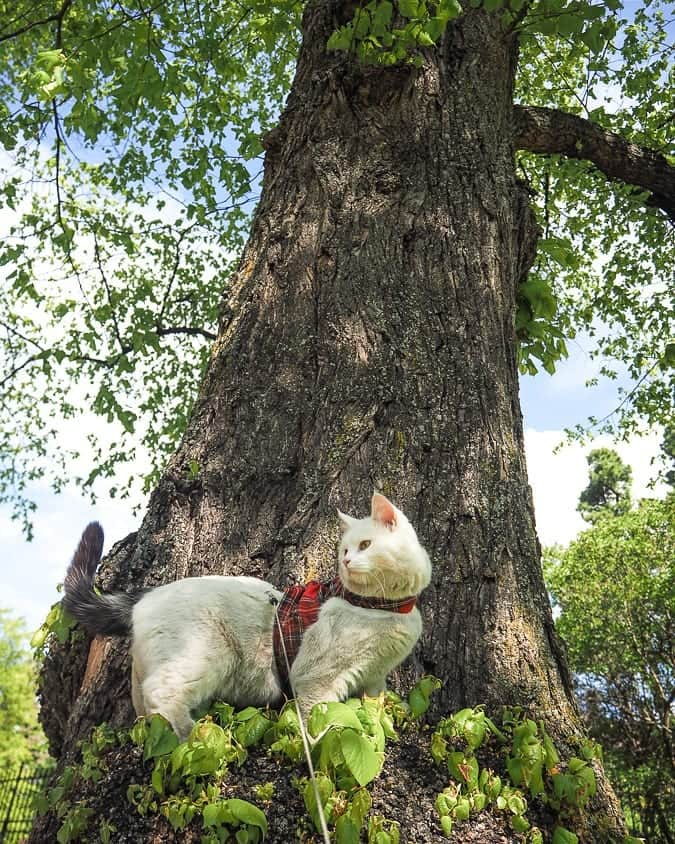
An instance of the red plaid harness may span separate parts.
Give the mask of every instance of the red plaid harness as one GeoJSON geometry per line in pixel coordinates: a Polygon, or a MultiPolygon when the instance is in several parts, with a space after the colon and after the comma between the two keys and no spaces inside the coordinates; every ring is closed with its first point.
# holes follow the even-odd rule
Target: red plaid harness
{"type": "Polygon", "coordinates": [[[273,645],[278,674],[285,692],[289,697],[292,693],[281,640],[282,633],[289,666],[292,666],[300,647],[305,630],[317,621],[321,607],[330,597],[340,597],[355,606],[371,609],[377,609],[406,614],[412,611],[416,604],[416,595],[398,600],[390,600],[373,597],[363,597],[346,590],[339,576],[327,581],[313,580],[304,585],[298,585],[286,588],[277,607],[278,625],[275,618],[273,637],[273,645]]]}

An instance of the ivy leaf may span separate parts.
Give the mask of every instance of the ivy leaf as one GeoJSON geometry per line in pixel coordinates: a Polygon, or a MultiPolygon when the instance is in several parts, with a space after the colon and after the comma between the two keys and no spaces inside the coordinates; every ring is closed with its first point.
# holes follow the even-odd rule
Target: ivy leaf
{"type": "Polygon", "coordinates": [[[347,766],[358,783],[363,787],[380,774],[384,760],[384,754],[375,750],[367,738],[351,729],[345,729],[340,736],[340,745],[347,766]]]}
{"type": "Polygon", "coordinates": [[[398,8],[399,12],[402,16],[410,19],[418,17],[419,13],[419,4],[418,0],[398,0],[398,8]]]}
{"type": "Polygon", "coordinates": [[[341,815],[337,820],[335,826],[335,840],[336,844],[359,844],[360,840],[360,833],[359,828],[349,815],[341,815]]]}
{"type": "Polygon", "coordinates": [[[225,801],[226,808],[234,819],[242,823],[259,828],[262,832],[263,836],[267,834],[268,826],[266,816],[259,808],[247,801],[237,798],[230,798],[225,801]]]}
{"type": "Polygon", "coordinates": [[[178,744],[178,739],[171,726],[167,720],[161,715],[156,714],[151,716],[147,724],[147,734],[145,740],[143,757],[145,761],[171,753],[178,744]]]}
{"type": "Polygon", "coordinates": [[[578,844],[578,837],[570,831],[560,826],[556,826],[553,833],[552,844],[578,844]]]}
{"type": "Polygon", "coordinates": [[[332,726],[347,727],[357,731],[362,732],[364,728],[354,710],[344,703],[339,702],[318,703],[312,709],[308,722],[308,730],[311,736],[316,737],[325,729],[332,726]]]}

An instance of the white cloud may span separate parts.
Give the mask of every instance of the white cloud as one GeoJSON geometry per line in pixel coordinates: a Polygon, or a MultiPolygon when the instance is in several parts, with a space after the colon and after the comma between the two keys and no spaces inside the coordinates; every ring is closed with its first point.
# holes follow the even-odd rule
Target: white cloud
{"type": "Polygon", "coordinates": [[[557,543],[566,544],[574,538],[579,531],[589,527],[576,510],[579,494],[588,482],[588,467],[586,456],[592,448],[608,447],[615,449],[623,460],[632,467],[633,473],[632,495],[634,500],[644,497],[663,497],[667,488],[662,484],[652,489],[648,486],[656,473],[651,461],[659,455],[662,433],[658,430],[640,437],[636,435],[624,443],[615,443],[609,436],[598,436],[591,444],[581,445],[577,443],[565,446],[555,453],[555,449],[564,439],[564,433],[559,430],[539,431],[529,427],[525,432],[525,444],[529,479],[533,492],[537,530],[543,546],[557,543]]]}

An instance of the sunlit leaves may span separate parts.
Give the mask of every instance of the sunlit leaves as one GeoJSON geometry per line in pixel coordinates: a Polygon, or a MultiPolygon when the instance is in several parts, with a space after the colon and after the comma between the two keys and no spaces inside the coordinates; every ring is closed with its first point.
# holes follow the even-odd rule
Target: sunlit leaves
{"type": "MultiPolygon", "coordinates": [[[[545,239],[533,273],[547,283],[559,307],[553,324],[565,339],[581,333],[588,338],[589,354],[601,360],[600,375],[620,380],[614,414],[579,425],[574,433],[610,431],[628,435],[644,420],[664,424],[672,414],[674,379],[666,352],[673,333],[672,268],[675,263],[675,241],[663,213],[645,207],[644,197],[631,186],[609,182],[588,163],[553,156],[548,159],[520,153],[519,160],[520,175],[528,182],[545,239]],[[554,256],[544,245],[560,239],[570,246],[567,256],[554,256]]],[[[529,28],[523,39],[518,78],[518,98],[525,103],[560,108],[578,114],[649,147],[664,152],[668,150],[669,121],[675,107],[672,62],[673,47],[664,16],[665,5],[658,2],[627,6],[615,2],[605,10],[617,32],[589,45],[592,34],[600,32],[601,15],[580,38],[573,34],[563,38],[529,28]]]]}
{"type": "MultiPolygon", "coordinates": [[[[30,483],[46,476],[57,489],[73,475],[88,487],[126,463],[149,484],[183,432],[216,328],[217,310],[232,264],[242,246],[259,189],[261,138],[275,123],[295,69],[302,4],[299,0],[232,2],[198,6],[178,3],[107,5],[94,0],[46,7],[19,0],[0,20],[0,164],[6,172],[0,190],[2,216],[0,313],[0,501],[10,501],[29,532],[31,514],[30,483]],[[63,430],[83,408],[92,409],[110,427],[95,433],[86,471],[74,465],[78,448],[62,446],[63,430]]],[[[671,416],[673,387],[672,234],[659,211],[645,208],[645,197],[629,186],[613,186],[584,162],[518,154],[518,175],[529,184],[543,235],[533,270],[518,292],[516,324],[521,371],[553,371],[575,333],[588,337],[607,377],[622,379],[616,414],[592,422],[595,428],[630,432],[641,418],[663,423],[671,416]]],[[[562,108],[667,154],[675,102],[673,47],[662,0],[633,4],[579,0],[471,0],[372,0],[357,5],[352,19],[329,36],[327,46],[347,62],[422,65],[461,14],[488,15],[521,41],[516,97],[524,103],[562,108]]]]}
{"type": "MultiPolygon", "coordinates": [[[[647,829],[652,829],[657,838],[658,806],[667,815],[673,797],[669,777],[664,777],[672,750],[669,703],[675,693],[675,681],[672,668],[672,644],[675,633],[672,609],[675,592],[675,497],[671,494],[665,501],[643,501],[638,508],[620,516],[608,515],[582,534],[567,549],[553,548],[546,552],[546,581],[560,612],[557,626],[566,643],[571,665],[576,674],[577,688],[592,734],[603,741],[606,763],[622,796],[630,799],[632,811],[639,810],[647,829]],[[633,800],[637,793],[643,800],[633,800]]],[[[559,780],[556,787],[561,794],[572,787],[568,779],[559,780]]]]}
{"type": "Polygon", "coordinates": [[[35,764],[40,756],[46,756],[46,742],[37,721],[35,664],[27,645],[27,639],[22,620],[12,618],[8,611],[0,607],[0,684],[1,694],[0,717],[0,764],[4,772],[15,771],[22,762],[35,764]]]}
{"type": "Polygon", "coordinates": [[[352,20],[335,31],[327,42],[328,49],[352,52],[364,64],[391,65],[401,62],[410,63],[419,66],[423,63],[419,49],[434,46],[446,30],[448,23],[462,13],[462,8],[458,0],[370,0],[368,4],[361,5],[355,10],[352,20]]]}
{"type": "Polygon", "coordinates": [[[108,6],[92,1],[70,5],[61,20],[44,23],[44,8],[20,3],[0,22],[0,142],[11,155],[0,159],[6,177],[0,187],[0,204],[14,213],[2,216],[0,312],[0,357],[3,369],[0,411],[0,500],[10,501],[30,533],[30,482],[46,476],[56,488],[73,474],[90,489],[98,477],[111,477],[121,462],[135,465],[130,484],[152,480],[184,429],[215,330],[218,303],[241,245],[258,190],[260,136],[273,125],[289,84],[298,42],[300,2],[222,4],[194,9],[181,4],[108,6]],[[77,408],[99,414],[110,426],[90,435],[87,472],[72,470],[77,451],[56,445],[77,408]]]}

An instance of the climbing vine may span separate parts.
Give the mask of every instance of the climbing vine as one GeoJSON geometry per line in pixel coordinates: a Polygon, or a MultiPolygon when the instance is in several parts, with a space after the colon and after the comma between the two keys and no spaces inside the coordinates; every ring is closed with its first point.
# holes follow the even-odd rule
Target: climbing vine
{"type": "MultiPolygon", "coordinates": [[[[127,800],[141,816],[162,815],[176,832],[200,823],[202,844],[261,844],[269,830],[264,808],[274,799],[274,783],[260,783],[253,789],[258,804],[222,794],[231,768],[243,765],[252,747],[263,747],[270,756],[295,766],[304,762],[303,745],[295,703],[289,702],[279,711],[250,707],[237,711],[228,703],[216,703],[196,724],[187,740],[180,743],[167,721],[159,715],[138,719],[130,730],[115,730],[103,723],[79,747],[80,763],[65,767],[54,785],[37,800],[38,812],[55,811],[59,820],[58,844],[68,844],[97,834],[103,844],[114,840],[115,826],[105,817],[96,824],[94,809],[84,800],[73,800],[74,787],[87,781],[97,783],[108,773],[108,751],[130,745],[139,749],[147,776],[126,786],[127,800]]],[[[437,763],[447,767],[449,782],[435,800],[441,827],[447,838],[463,822],[486,808],[501,814],[523,844],[541,844],[548,839],[534,821],[543,815],[555,815],[551,844],[577,844],[584,825],[583,812],[596,790],[594,766],[601,762],[600,746],[589,740],[579,741],[578,754],[563,762],[542,722],[535,722],[518,709],[503,709],[499,728],[481,707],[467,708],[440,720],[430,738],[430,754],[437,763]]],[[[317,796],[335,844],[400,844],[399,824],[372,811],[373,802],[368,787],[382,771],[387,743],[398,740],[400,729],[423,729],[419,724],[440,681],[424,676],[405,699],[390,691],[377,697],[316,704],[307,722],[318,789],[306,776],[291,777],[307,811],[306,824],[298,834],[321,830],[317,796]]],[[[626,838],[623,844],[637,844],[637,839],[626,838]]]]}

